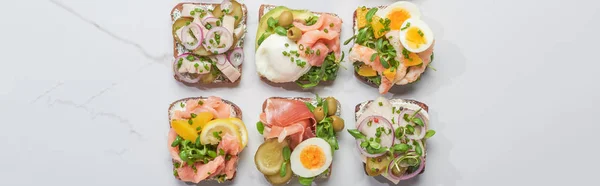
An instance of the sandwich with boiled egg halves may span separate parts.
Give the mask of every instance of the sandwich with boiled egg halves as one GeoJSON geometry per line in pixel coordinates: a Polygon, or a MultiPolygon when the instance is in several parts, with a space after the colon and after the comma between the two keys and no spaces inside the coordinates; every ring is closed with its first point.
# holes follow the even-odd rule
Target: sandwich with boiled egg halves
{"type": "Polygon", "coordinates": [[[354,13],[354,36],[343,43],[348,45],[351,41],[355,41],[349,52],[349,61],[353,62],[356,77],[366,83],[378,87],[380,94],[385,94],[391,89],[393,85],[405,85],[413,83],[417,81],[430,65],[434,57],[433,50],[435,41],[433,32],[430,28],[421,18],[421,14],[419,8],[413,3],[406,1],[399,1],[387,6],[375,7],[372,8],[362,7],[357,8],[354,13]]]}
{"type": "Polygon", "coordinates": [[[246,31],[247,9],[245,5],[240,3],[235,0],[224,0],[219,4],[187,2],[177,4],[171,11],[173,43],[173,53],[175,59],[173,63],[174,78],[178,81],[190,86],[200,86],[208,84],[227,85],[234,84],[240,81],[242,69],[242,63],[244,59],[243,43],[246,31]]]}
{"type": "Polygon", "coordinates": [[[333,97],[322,98],[318,96],[316,98],[286,97],[271,97],[263,102],[260,120],[257,124],[257,131],[264,136],[265,141],[259,146],[254,158],[257,169],[262,173],[267,181],[273,185],[288,184],[293,177],[298,177],[298,182],[302,185],[311,185],[314,180],[328,178],[331,174],[334,153],[339,147],[336,134],[344,128],[344,121],[340,116],[340,103],[333,97]]]}
{"type": "Polygon", "coordinates": [[[388,99],[380,97],[374,100],[366,101],[356,105],[355,110],[356,128],[347,130],[356,140],[357,147],[360,153],[365,173],[370,176],[383,176],[391,182],[397,184],[402,181],[410,179],[424,172],[426,163],[427,151],[426,141],[436,133],[430,127],[430,123],[427,105],[419,101],[404,99],[388,99]]]}
{"type": "Polygon", "coordinates": [[[295,10],[284,6],[262,5],[259,11],[259,15],[260,19],[256,36],[255,48],[256,48],[255,60],[257,71],[261,79],[272,84],[277,84],[294,83],[303,88],[309,88],[317,86],[320,83],[335,80],[337,76],[339,65],[344,55],[340,47],[340,36],[342,24],[342,20],[337,15],[329,13],[318,13],[307,10],[295,10]]]}

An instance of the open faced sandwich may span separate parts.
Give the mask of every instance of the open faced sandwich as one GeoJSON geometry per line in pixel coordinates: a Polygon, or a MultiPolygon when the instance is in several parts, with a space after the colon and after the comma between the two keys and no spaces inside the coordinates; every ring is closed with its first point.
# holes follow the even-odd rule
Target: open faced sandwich
{"type": "Polygon", "coordinates": [[[336,134],[344,128],[344,121],[339,117],[340,113],[340,104],[335,98],[331,97],[323,99],[317,96],[317,99],[305,98],[289,98],[273,97],[266,100],[261,107],[263,111],[260,116],[260,120],[257,124],[257,128],[260,134],[264,135],[265,141],[258,149],[255,155],[255,163],[257,168],[272,185],[279,185],[288,183],[295,174],[301,185],[311,185],[314,178],[326,178],[330,177],[334,151],[339,149],[336,134]]]}
{"type": "Polygon", "coordinates": [[[176,80],[188,85],[215,84],[233,84],[241,78],[242,63],[244,59],[244,53],[242,48],[246,30],[247,8],[235,0],[223,0],[222,4],[190,3],[181,3],[175,6],[170,14],[173,22],[172,33],[174,40],[174,55],[175,59],[173,64],[174,76],[176,80]]]}
{"type": "Polygon", "coordinates": [[[216,97],[197,97],[195,98],[187,98],[176,101],[171,104],[169,108],[169,119],[171,128],[169,132],[168,141],[169,148],[172,159],[174,176],[182,181],[187,182],[198,183],[204,180],[215,180],[219,182],[233,179],[236,172],[239,155],[248,143],[248,136],[246,128],[241,119],[242,113],[238,106],[226,100],[216,97]]]}
{"type": "Polygon", "coordinates": [[[378,8],[373,8],[359,7],[354,13],[354,36],[344,44],[347,44],[354,39],[354,44],[350,50],[349,59],[354,65],[356,77],[369,84],[379,87],[379,92],[383,94],[387,93],[394,84],[399,85],[405,85],[417,81],[433,60],[434,35],[430,28],[425,22],[420,19],[420,12],[418,8],[415,4],[405,1],[400,1],[387,6],[378,8]]]}
{"type": "Polygon", "coordinates": [[[360,151],[366,174],[370,176],[383,176],[395,184],[397,184],[401,181],[413,178],[424,171],[426,160],[426,140],[434,135],[435,131],[430,129],[429,122],[428,109],[427,105],[417,101],[400,99],[394,99],[390,100],[381,97],[374,100],[364,102],[357,105],[355,109],[356,129],[348,129],[348,132],[356,139],[357,147],[360,151]]]}
{"type": "Polygon", "coordinates": [[[286,83],[295,82],[303,88],[308,88],[316,86],[321,82],[333,80],[336,78],[340,63],[343,58],[343,54],[340,48],[340,36],[342,24],[342,20],[334,14],[326,13],[316,13],[306,10],[295,10],[282,6],[262,5],[259,11],[260,20],[256,37],[256,50],[255,61],[258,74],[263,80],[273,83],[286,83]]]}

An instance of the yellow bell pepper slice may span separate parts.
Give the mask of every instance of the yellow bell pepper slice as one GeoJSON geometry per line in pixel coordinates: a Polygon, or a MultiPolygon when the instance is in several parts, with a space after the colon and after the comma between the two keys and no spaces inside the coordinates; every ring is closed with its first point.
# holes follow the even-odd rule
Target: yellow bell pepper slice
{"type": "Polygon", "coordinates": [[[380,17],[376,16],[373,16],[372,20],[371,25],[372,26],[375,38],[379,38],[385,35],[388,31],[385,31],[385,25],[381,22],[385,21],[380,17]]]}
{"type": "Polygon", "coordinates": [[[366,77],[372,77],[377,76],[377,72],[371,67],[367,65],[361,65],[357,73],[361,76],[366,77]]]}
{"type": "Polygon", "coordinates": [[[359,29],[364,28],[368,23],[366,19],[366,15],[369,10],[369,9],[363,6],[356,9],[356,20],[358,28],[359,29]]]}
{"type": "Polygon", "coordinates": [[[388,69],[386,69],[383,73],[383,74],[388,80],[393,81],[395,78],[397,70],[390,68],[388,69]]]}
{"type": "Polygon", "coordinates": [[[407,67],[419,65],[423,63],[422,59],[416,54],[411,52],[408,55],[409,58],[408,59],[404,59],[403,62],[404,66],[408,66],[407,67]]]}
{"type": "Polygon", "coordinates": [[[214,118],[214,115],[212,113],[208,112],[202,112],[198,114],[197,113],[196,117],[192,118],[192,123],[191,127],[194,129],[198,129],[198,127],[203,128],[204,128],[205,125],[214,118]]]}
{"type": "Polygon", "coordinates": [[[172,120],[171,122],[171,126],[177,134],[178,135],[182,137],[183,139],[193,141],[191,142],[195,142],[195,141],[198,136],[198,134],[195,128],[191,128],[193,127],[189,124],[188,120],[172,120]]]}

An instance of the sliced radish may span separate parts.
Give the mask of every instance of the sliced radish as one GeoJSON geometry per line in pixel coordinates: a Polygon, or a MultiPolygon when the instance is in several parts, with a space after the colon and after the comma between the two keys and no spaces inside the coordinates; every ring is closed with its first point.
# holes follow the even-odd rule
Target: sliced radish
{"type": "MultiPolygon", "coordinates": [[[[381,132],[381,136],[379,137],[381,140],[380,144],[382,148],[388,148],[393,146],[395,138],[394,135],[393,127],[390,121],[383,117],[374,115],[373,116],[369,116],[364,119],[360,123],[357,129],[364,135],[365,135],[367,140],[371,138],[377,139],[376,135],[378,128],[382,127],[384,132],[381,132]]],[[[357,140],[357,143],[362,154],[367,157],[375,157],[383,155],[385,152],[380,153],[376,154],[371,154],[367,152],[364,148],[360,147],[361,140],[357,140]]]]}
{"type": "Polygon", "coordinates": [[[239,48],[236,48],[232,51],[229,53],[228,57],[229,61],[233,66],[238,67],[242,64],[244,60],[244,56],[243,49],[238,47],[239,48]]]}

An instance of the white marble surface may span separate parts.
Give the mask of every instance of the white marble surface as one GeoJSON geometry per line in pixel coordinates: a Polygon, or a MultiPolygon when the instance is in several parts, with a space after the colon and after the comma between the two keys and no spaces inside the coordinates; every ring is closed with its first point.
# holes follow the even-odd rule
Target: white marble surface
{"type": "MultiPolygon", "coordinates": [[[[342,116],[352,125],[353,107],[356,103],[377,97],[377,91],[353,78],[351,70],[342,70],[338,79],[333,85],[310,91],[287,90],[269,86],[259,81],[254,71],[252,47],[256,30],[258,8],[261,3],[284,4],[294,8],[306,8],[337,13],[344,19],[343,38],[351,37],[352,10],[359,5],[384,5],[392,1],[378,0],[352,0],[338,1],[316,0],[245,0],[249,9],[249,36],[246,42],[246,62],[241,84],[233,88],[198,89],[187,87],[173,80],[170,64],[172,58],[169,12],[178,0],[4,0],[0,2],[1,21],[0,48],[2,59],[0,66],[0,111],[2,118],[0,133],[0,186],[23,185],[184,185],[173,178],[166,139],[168,127],[166,109],[171,101],[184,97],[204,95],[217,95],[238,103],[244,110],[244,120],[249,127],[250,143],[243,153],[238,176],[233,185],[265,185],[266,181],[254,167],[253,156],[261,140],[254,127],[263,100],[270,96],[311,96],[315,93],[338,97],[343,104],[342,116]]],[[[520,185],[596,185],[600,152],[597,148],[599,124],[595,117],[599,112],[600,94],[597,51],[600,40],[600,5],[598,1],[524,0],[415,0],[437,37],[435,67],[439,71],[431,71],[416,85],[386,96],[418,99],[430,105],[433,126],[439,132],[429,143],[427,173],[402,185],[443,186],[520,185]]],[[[384,181],[365,176],[351,136],[343,132],[340,136],[340,150],[335,156],[335,168],[330,180],[318,185],[388,185],[384,181]]]]}

